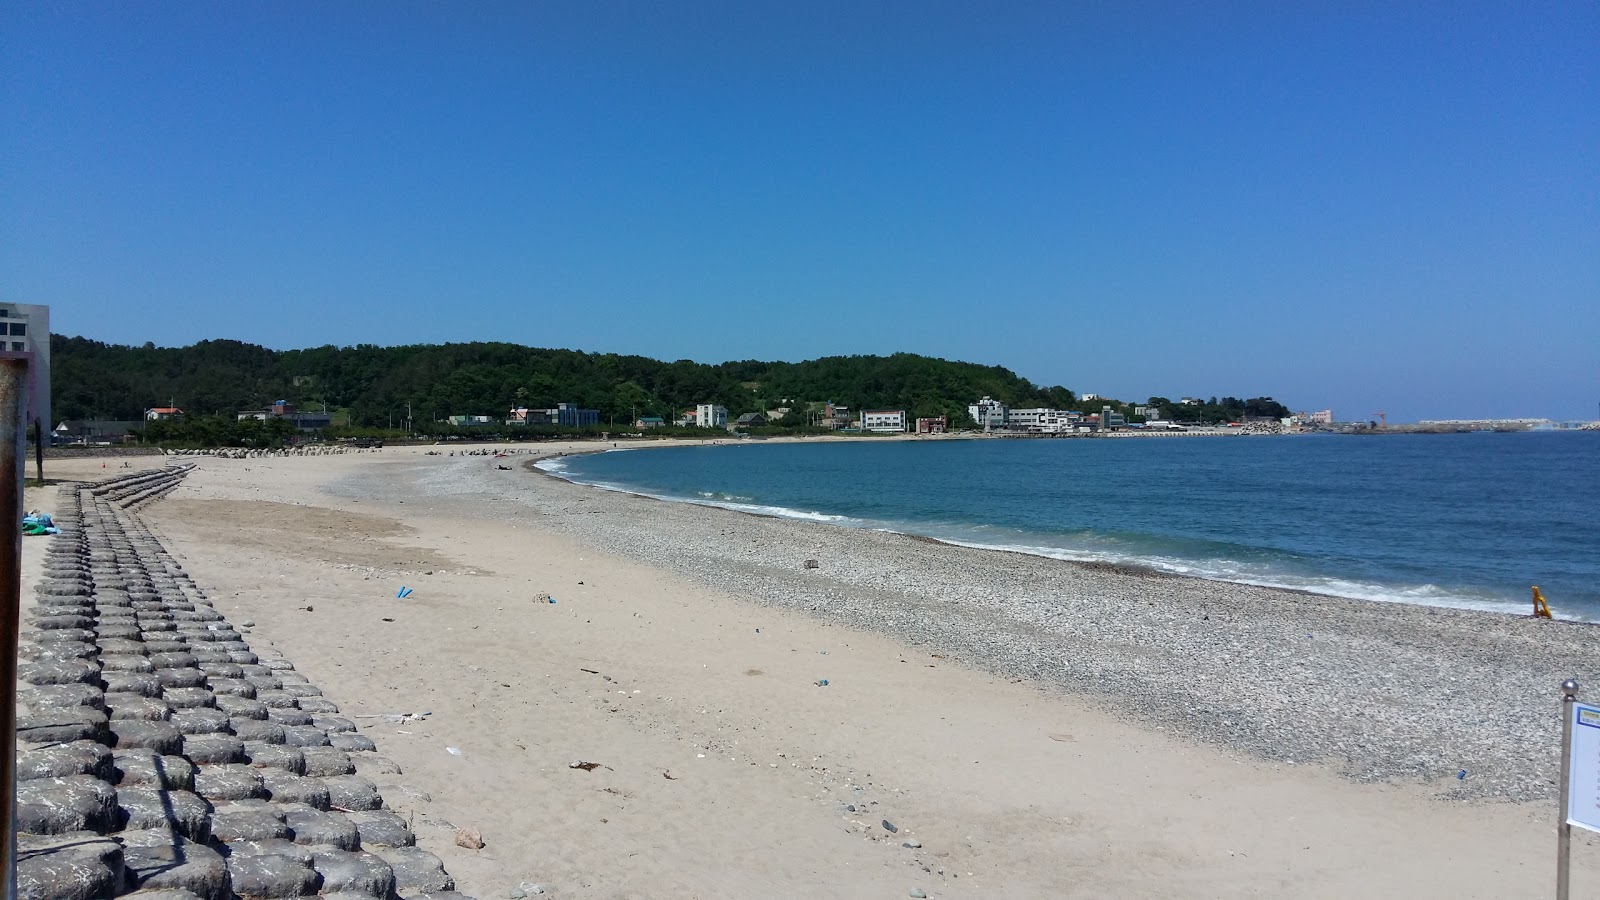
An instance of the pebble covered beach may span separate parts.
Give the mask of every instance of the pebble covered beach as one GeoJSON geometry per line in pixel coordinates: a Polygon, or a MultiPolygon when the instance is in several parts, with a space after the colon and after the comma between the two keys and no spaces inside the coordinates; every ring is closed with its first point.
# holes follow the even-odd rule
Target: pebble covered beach
{"type": "Polygon", "coordinates": [[[464,456],[417,470],[414,480],[356,474],[335,484],[335,493],[384,499],[421,495],[431,505],[459,503],[476,515],[532,524],[758,602],[803,611],[838,624],[880,633],[968,666],[1086,695],[1120,716],[1277,765],[1320,764],[1360,781],[1421,781],[1459,798],[1523,801],[1555,796],[1561,679],[1600,685],[1600,648],[1592,625],[1463,610],[1359,601],[948,545],[910,536],[768,517],[693,504],[675,503],[570,483],[523,464],[508,472],[464,456]]]}

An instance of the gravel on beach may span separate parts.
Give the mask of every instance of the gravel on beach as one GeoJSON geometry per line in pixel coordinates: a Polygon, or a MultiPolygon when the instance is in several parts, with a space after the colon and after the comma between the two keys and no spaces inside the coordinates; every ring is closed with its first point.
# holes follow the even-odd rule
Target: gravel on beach
{"type": "Polygon", "coordinates": [[[567,535],[604,552],[658,567],[750,601],[804,611],[820,619],[885,635],[960,664],[1084,695],[1115,714],[1172,734],[1277,764],[1320,764],[1360,781],[1426,781],[1453,798],[1523,801],[1554,797],[1559,749],[1560,681],[1600,684],[1600,633],[1593,625],[1482,612],[1343,599],[949,545],[904,535],[756,515],[581,486],[541,474],[495,470],[492,459],[461,457],[347,477],[331,487],[339,495],[390,501],[423,499],[440,512],[498,519],[567,535]]]}

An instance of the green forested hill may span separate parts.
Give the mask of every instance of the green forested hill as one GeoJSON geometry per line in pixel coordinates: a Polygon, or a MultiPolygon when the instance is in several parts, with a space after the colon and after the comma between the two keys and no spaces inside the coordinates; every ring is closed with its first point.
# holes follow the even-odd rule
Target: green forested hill
{"type": "Polygon", "coordinates": [[[112,345],[80,337],[51,336],[54,419],[139,419],[146,408],[174,404],[193,415],[228,414],[285,399],[307,408],[347,408],[352,426],[381,426],[399,422],[409,403],[418,423],[453,415],[505,416],[511,406],[549,407],[566,401],[601,410],[603,421],[625,422],[634,414],[668,417],[697,403],[714,402],[727,406],[731,415],[809,401],[831,401],[855,408],[905,408],[915,416],[949,415],[953,425],[965,420],[967,404],[986,394],[1016,406],[1070,406],[1076,400],[1066,388],[1036,386],[1007,369],[913,355],[831,357],[796,363],[744,361],[710,365],[684,360],[669,363],[643,357],[485,343],[381,347],[369,345],[278,351],[236,341],[216,340],[178,348],[112,345]]]}

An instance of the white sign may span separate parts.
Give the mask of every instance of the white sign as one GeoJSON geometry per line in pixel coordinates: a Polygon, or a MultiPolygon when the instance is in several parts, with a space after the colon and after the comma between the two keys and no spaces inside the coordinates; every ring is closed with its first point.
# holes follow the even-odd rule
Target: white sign
{"type": "Polygon", "coordinates": [[[1572,716],[1568,798],[1568,823],[1600,833],[1600,708],[1575,702],[1570,704],[1572,716]]]}

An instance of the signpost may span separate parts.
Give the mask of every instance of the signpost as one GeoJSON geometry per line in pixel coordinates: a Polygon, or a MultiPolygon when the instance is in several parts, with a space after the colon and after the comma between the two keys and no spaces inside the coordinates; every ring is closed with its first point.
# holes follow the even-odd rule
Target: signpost
{"type": "Polygon", "coordinates": [[[1557,900],[1569,900],[1571,828],[1573,824],[1600,833],[1600,708],[1577,702],[1578,682],[1570,679],[1562,683],[1563,699],[1563,715],[1557,886],[1557,900]]]}

